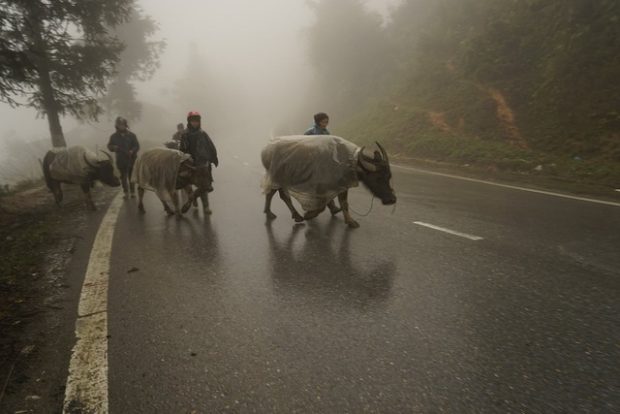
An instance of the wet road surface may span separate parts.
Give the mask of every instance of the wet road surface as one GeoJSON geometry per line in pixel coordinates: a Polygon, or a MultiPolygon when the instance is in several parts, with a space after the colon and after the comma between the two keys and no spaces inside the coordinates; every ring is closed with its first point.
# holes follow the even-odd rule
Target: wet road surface
{"type": "MultiPolygon", "coordinates": [[[[154,193],[146,194],[147,215],[139,216],[135,199],[127,202],[119,217],[112,250],[109,296],[109,396],[111,413],[169,413],[258,412],[262,413],[459,412],[617,412],[620,408],[620,333],[619,327],[620,208],[512,190],[396,169],[394,183],[399,200],[395,211],[376,202],[370,216],[358,218],[362,228],[349,230],[341,219],[324,214],[312,222],[295,226],[284,204],[275,197],[272,207],[279,218],[268,225],[264,218],[259,184],[262,173],[256,158],[230,155],[215,172],[215,191],[211,196],[212,218],[192,210],[181,220],[166,217],[154,193]],[[430,224],[481,238],[473,240],[413,223],[430,224]]],[[[353,191],[351,205],[360,213],[368,211],[371,195],[361,188],[353,191]]]]}

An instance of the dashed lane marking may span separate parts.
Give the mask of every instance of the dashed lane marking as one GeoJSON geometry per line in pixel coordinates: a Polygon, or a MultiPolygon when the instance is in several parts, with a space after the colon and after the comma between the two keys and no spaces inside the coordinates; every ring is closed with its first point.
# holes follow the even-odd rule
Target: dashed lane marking
{"type": "Polygon", "coordinates": [[[412,222],[417,225],[429,228],[450,234],[460,237],[475,241],[483,240],[483,238],[478,236],[473,235],[456,231],[431,224],[423,222],[417,221],[412,222]]]}

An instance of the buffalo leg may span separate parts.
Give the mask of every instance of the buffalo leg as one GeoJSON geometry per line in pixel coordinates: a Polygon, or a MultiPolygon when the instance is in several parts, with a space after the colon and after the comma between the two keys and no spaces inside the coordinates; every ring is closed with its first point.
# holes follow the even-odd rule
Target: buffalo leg
{"type": "Polygon", "coordinates": [[[166,214],[170,216],[175,214],[175,213],[170,207],[165,200],[161,200],[163,206],[166,213],[166,214]]]}
{"type": "Polygon", "coordinates": [[[192,185],[190,184],[185,188],[188,198],[188,200],[193,200],[192,204],[194,208],[198,208],[198,198],[197,196],[191,197],[193,196],[195,192],[193,189],[192,185]]]}
{"type": "Polygon", "coordinates": [[[304,218],[299,214],[292,203],[292,201],[289,194],[285,190],[281,188],[279,191],[280,198],[282,199],[289,209],[292,214],[292,218],[297,222],[303,222],[304,218]]]}
{"type": "Polygon", "coordinates": [[[271,210],[271,203],[273,198],[277,191],[278,190],[271,189],[266,195],[265,201],[264,212],[269,220],[273,220],[277,217],[271,210]]]}
{"type": "Polygon", "coordinates": [[[209,206],[208,193],[205,191],[200,194],[200,198],[202,202],[203,206],[203,211],[205,215],[209,215],[213,213],[212,212],[209,206]]]}
{"type": "Polygon", "coordinates": [[[335,200],[330,200],[327,205],[332,215],[335,215],[339,213],[342,209],[338,207],[337,206],[334,201],[335,200]]]}
{"type": "Polygon", "coordinates": [[[179,198],[177,190],[173,190],[169,192],[171,198],[174,206],[174,210],[175,214],[179,217],[182,215],[181,210],[179,204],[179,198]]]}
{"type": "Polygon", "coordinates": [[[188,199],[186,203],[183,206],[181,210],[182,213],[186,213],[190,208],[192,205],[197,206],[197,199],[203,194],[197,189],[192,192],[191,190],[191,186],[188,186],[189,190],[188,191],[188,199]]]}
{"type": "Polygon", "coordinates": [[[63,195],[60,182],[58,182],[54,181],[50,183],[50,188],[53,194],[55,201],[58,206],[60,206],[63,199],[63,195]]]}
{"type": "Polygon", "coordinates": [[[352,218],[349,211],[348,196],[348,191],[344,191],[344,192],[339,194],[338,197],[341,209],[342,209],[346,225],[347,224],[351,228],[358,228],[359,224],[352,218]]]}
{"type": "Polygon", "coordinates": [[[145,213],[145,209],[143,203],[143,199],[145,191],[144,188],[143,188],[139,186],[138,189],[138,199],[139,197],[138,209],[140,213],[145,213]]]}
{"type": "MultiPolygon", "coordinates": [[[[187,200],[190,200],[191,203],[193,191],[191,185],[187,185],[184,189],[185,195],[186,193],[187,200]]],[[[198,201],[194,200],[193,204],[196,209],[198,207],[197,202],[198,201]]]]}
{"type": "Polygon", "coordinates": [[[90,191],[90,184],[86,183],[81,185],[82,190],[85,195],[85,196],[87,207],[94,211],[96,210],[96,207],[92,199],[90,191]]]}

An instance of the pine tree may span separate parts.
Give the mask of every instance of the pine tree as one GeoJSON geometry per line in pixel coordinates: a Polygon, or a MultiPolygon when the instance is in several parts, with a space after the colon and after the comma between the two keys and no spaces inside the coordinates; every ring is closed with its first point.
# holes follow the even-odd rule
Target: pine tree
{"type": "Polygon", "coordinates": [[[31,106],[47,117],[53,147],[66,146],[60,119],[62,115],[68,114],[80,119],[96,119],[102,110],[96,98],[105,92],[107,83],[113,77],[123,46],[111,29],[129,19],[136,0],[1,0],[0,5],[0,99],[14,106],[31,106]]]}

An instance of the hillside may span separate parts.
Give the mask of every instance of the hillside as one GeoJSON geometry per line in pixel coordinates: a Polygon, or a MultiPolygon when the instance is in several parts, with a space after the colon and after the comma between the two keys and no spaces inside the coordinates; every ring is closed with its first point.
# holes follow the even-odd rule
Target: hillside
{"type": "MultiPolygon", "coordinates": [[[[346,86],[350,89],[366,91],[364,99],[339,100],[332,110],[340,118],[333,131],[364,143],[379,139],[385,141],[392,152],[405,156],[464,164],[475,164],[503,170],[554,175],[568,179],[594,182],[618,188],[620,184],[620,19],[620,2],[612,0],[525,0],[500,2],[489,0],[408,0],[395,10],[391,21],[378,32],[375,25],[370,30],[382,39],[372,41],[366,51],[382,63],[380,71],[369,67],[373,80],[346,86]]],[[[337,72],[324,70],[319,79],[336,78],[337,72]]],[[[336,58],[335,66],[345,66],[352,63],[336,58]]],[[[315,47],[329,50],[329,45],[323,44],[315,47]]],[[[334,80],[333,87],[339,97],[338,85],[334,80]]],[[[319,21],[314,29],[324,29],[319,21]]]]}

